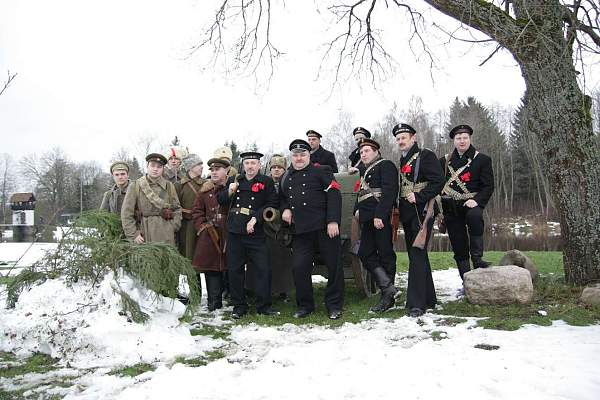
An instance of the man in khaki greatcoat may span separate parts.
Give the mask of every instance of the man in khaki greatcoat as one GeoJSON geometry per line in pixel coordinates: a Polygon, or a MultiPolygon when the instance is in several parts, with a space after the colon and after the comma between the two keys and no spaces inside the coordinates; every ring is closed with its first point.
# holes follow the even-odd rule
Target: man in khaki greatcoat
{"type": "Polygon", "coordinates": [[[123,201],[129,185],[129,165],[123,161],[115,161],[110,167],[110,171],[114,181],[114,184],[112,188],[104,193],[100,209],[103,210],[120,215],[123,201]]]}
{"type": "Polygon", "coordinates": [[[206,180],[202,178],[203,166],[203,161],[197,154],[191,154],[183,160],[183,166],[186,172],[180,182],[175,184],[177,191],[179,201],[182,208],[182,222],[179,237],[178,247],[181,254],[192,261],[196,246],[197,234],[192,222],[192,210],[196,199],[202,186],[206,180]]]}
{"type": "Polygon", "coordinates": [[[147,174],[131,184],[124,199],[121,214],[123,229],[128,240],[135,243],[140,244],[147,242],[161,242],[175,245],[175,233],[180,229],[182,216],[181,209],[174,184],[162,177],[164,166],[168,161],[162,154],[153,153],[146,156],[147,166],[147,174]]]}

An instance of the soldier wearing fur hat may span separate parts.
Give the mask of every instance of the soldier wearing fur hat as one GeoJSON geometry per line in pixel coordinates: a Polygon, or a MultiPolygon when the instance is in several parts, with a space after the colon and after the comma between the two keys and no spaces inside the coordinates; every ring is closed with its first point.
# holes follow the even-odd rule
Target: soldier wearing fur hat
{"type": "Polygon", "coordinates": [[[470,270],[469,253],[474,268],[485,268],[490,264],[483,260],[483,240],[484,226],[483,211],[494,190],[494,179],[491,158],[483,153],[478,152],[471,143],[471,138],[474,130],[468,125],[458,125],[451,130],[449,134],[454,143],[454,151],[439,159],[445,174],[445,184],[441,194],[443,213],[443,222],[447,230],[461,278],[470,270]]]}
{"type": "Polygon", "coordinates": [[[114,184],[111,189],[105,192],[101,204],[100,209],[116,214],[120,217],[122,205],[129,183],[129,165],[123,161],[116,161],[110,165],[110,171],[113,178],[114,184]]]}
{"type": "Polygon", "coordinates": [[[331,152],[325,149],[321,145],[321,141],[322,135],[314,130],[310,130],[306,132],[307,137],[307,141],[311,147],[310,154],[310,160],[312,164],[316,166],[320,166],[328,168],[334,173],[338,173],[338,167],[336,162],[335,155],[331,152]]]}
{"type": "Polygon", "coordinates": [[[394,285],[396,270],[396,255],[393,247],[391,219],[393,207],[396,203],[398,192],[398,171],[393,162],[382,158],[379,151],[380,145],[374,140],[367,138],[363,138],[359,145],[361,160],[365,169],[361,172],[361,176],[357,202],[355,206],[355,214],[361,225],[361,238],[358,254],[364,267],[372,274],[381,292],[381,297],[379,303],[371,308],[371,312],[382,312],[394,306],[397,291],[394,285]]]}
{"type": "Polygon", "coordinates": [[[244,291],[244,274],[246,262],[250,262],[255,271],[256,281],[256,310],[258,314],[269,315],[275,315],[279,313],[271,308],[271,273],[265,235],[263,228],[263,211],[265,207],[278,207],[278,200],[273,181],[270,177],[260,173],[261,164],[260,159],[263,155],[257,152],[245,152],[240,154],[244,170],[244,174],[229,178],[226,187],[218,193],[217,200],[223,206],[230,206],[228,213],[226,226],[228,231],[227,254],[227,264],[229,280],[229,287],[233,309],[232,317],[237,320],[248,313],[248,306],[244,291]]]}
{"type": "Polygon", "coordinates": [[[181,228],[178,233],[178,247],[181,254],[191,260],[194,255],[196,240],[196,233],[192,221],[192,210],[194,203],[202,185],[206,180],[202,178],[203,166],[203,161],[197,154],[190,154],[183,159],[182,166],[185,172],[185,176],[175,185],[180,204],[182,208],[182,221],[181,228]]]}
{"type": "Polygon", "coordinates": [[[348,174],[353,174],[364,171],[364,166],[361,160],[360,149],[360,142],[364,139],[371,139],[371,133],[366,129],[362,127],[356,127],[353,131],[353,138],[357,146],[357,148],[352,151],[348,158],[350,162],[350,166],[348,170],[348,174]]]}
{"type": "Polygon", "coordinates": [[[232,165],[233,161],[233,153],[230,147],[226,146],[222,146],[222,147],[217,148],[213,154],[213,158],[223,159],[227,160],[230,164],[228,175],[234,177],[238,174],[238,170],[232,165]]]}
{"type": "Polygon", "coordinates": [[[147,165],[147,174],[134,181],[130,186],[124,199],[121,212],[122,223],[124,232],[129,241],[139,244],[150,242],[162,242],[175,245],[175,233],[179,230],[181,223],[181,209],[174,185],[162,176],[167,159],[160,153],[151,153],[146,157],[147,165]]]}
{"type": "Polygon", "coordinates": [[[208,310],[211,311],[222,308],[223,273],[226,269],[225,243],[227,238],[225,224],[227,212],[227,206],[218,205],[217,196],[218,192],[224,189],[226,184],[230,165],[228,159],[213,158],[208,161],[208,166],[210,170],[210,180],[203,183],[195,200],[192,215],[193,226],[197,234],[197,240],[192,264],[197,271],[205,274],[206,286],[208,298],[208,310]]]}
{"type": "Polygon", "coordinates": [[[420,149],[417,143],[417,133],[414,128],[407,124],[397,124],[392,131],[401,152],[400,169],[400,190],[399,203],[400,219],[403,227],[409,260],[409,270],[406,307],[411,317],[417,317],[421,315],[429,308],[433,308],[436,303],[436,297],[427,250],[427,246],[430,238],[433,225],[433,218],[429,219],[427,226],[427,236],[424,248],[413,247],[413,243],[419,232],[424,219],[428,203],[440,193],[444,183],[444,177],[438,159],[432,151],[427,149],[420,149]]]}
{"type": "Polygon", "coordinates": [[[315,309],[311,278],[315,253],[318,248],[328,270],[328,281],[325,297],[325,304],[330,319],[337,319],[341,317],[344,297],[344,275],[340,260],[341,254],[340,227],[341,217],[341,200],[340,185],[335,179],[333,173],[328,169],[316,167],[311,163],[310,156],[311,146],[305,140],[298,139],[291,142],[289,149],[292,153],[292,166],[282,182],[280,195],[282,219],[293,227],[294,233],[292,244],[292,269],[296,291],[296,302],[298,309],[293,317],[302,318],[311,314],[315,309]]]}
{"type": "Polygon", "coordinates": [[[180,182],[185,175],[185,171],[182,167],[183,160],[187,157],[189,153],[186,147],[178,146],[173,145],[168,148],[166,152],[166,158],[168,162],[165,166],[163,176],[168,180],[173,183],[180,182]]]}

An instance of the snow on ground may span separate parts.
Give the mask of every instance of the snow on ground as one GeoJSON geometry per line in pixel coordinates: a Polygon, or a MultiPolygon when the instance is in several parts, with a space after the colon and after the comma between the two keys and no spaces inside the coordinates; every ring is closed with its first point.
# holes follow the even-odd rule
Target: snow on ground
{"type": "Polygon", "coordinates": [[[56,243],[26,243],[0,243],[0,273],[4,275],[9,271],[13,275],[19,272],[21,268],[30,266],[43,257],[46,252],[55,249],[57,245],[56,243]]]}
{"type": "Polygon", "coordinates": [[[178,319],[183,315],[185,308],[180,302],[160,296],[157,300],[136,281],[128,277],[117,278],[119,286],[140,304],[141,309],[152,318],[144,325],[130,322],[120,313],[122,309],[120,296],[115,292],[116,282],[112,274],[108,274],[98,286],[91,288],[89,283],[75,283],[72,288],[67,288],[62,280],[50,280],[22,294],[14,309],[3,310],[0,322],[0,351],[15,352],[19,357],[39,352],[68,361],[71,366],[78,368],[91,368],[173,360],[176,356],[197,354],[221,345],[220,341],[198,336],[191,336],[188,326],[181,324],[178,319]]]}
{"type": "MultiPolygon", "coordinates": [[[[145,325],[131,323],[119,313],[119,299],[112,289],[116,281],[108,277],[92,290],[85,284],[75,284],[71,290],[58,280],[49,281],[26,292],[13,310],[0,309],[0,351],[12,351],[21,356],[38,350],[61,358],[62,369],[45,374],[29,374],[14,380],[0,379],[0,386],[10,389],[28,387],[62,376],[71,379],[72,387],[53,389],[43,394],[58,393],[68,399],[212,399],[374,399],[383,398],[428,399],[432,398],[491,399],[596,399],[600,390],[600,377],[595,366],[600,365],[600,326],[575,327],[557,321],[550,327],[528,326],[512,332],[489,330],[477,327],[475,317],[453,327],[443,322],[448,317],[429,313],[421,318],[374,318],[355,324],[347,323],[338,328],[288,324],[276,327],[262,327],[255,324],[233,327],[228,340],[189,335],[190,325],[177,321],[183,312],[183,305],[161,297],[153,303],[148,292],[130,278],[122,277],[117,281],[153,318],[145,325]],[[214,349],[224,351],[225,357],[201,367],[193,367],[174,362],[177,356],[199,357],[214,349]],[[132,378],[107,374],[114,368],[140,362],[152,363],[157,369],[132,378]],[[499,346],[496,350],[480,349],[476,345],[499,346]]],[[[457,298],[460,280],[456,269],[433,272],[439,301],[445,302],[457,298]]],[[[221,312],[195,317],[195,324],[220,326],[230,324],[221,312]]],[[[398,274],[397,284],[405,289],[407,274],[398,274]]],[[[6,258],[6,247],[0,247],[0,258],[6,258]]],[[[0,288],[0,304],[7,296],[0,288]]]]}

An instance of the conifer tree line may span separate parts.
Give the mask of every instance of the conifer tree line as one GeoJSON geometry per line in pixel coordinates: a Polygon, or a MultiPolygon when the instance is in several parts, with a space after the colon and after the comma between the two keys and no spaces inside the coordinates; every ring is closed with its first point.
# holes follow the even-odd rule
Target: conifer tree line
{"type": "MultiPolygon", "coordinates": [[[[552,220],[556,215],[552,202],[548,175],[552,173],[552,167],[546,164],[535,138],[524,123],[525,104],[521,103],[516,109],[495,105],[491,106],[483,104],[475,98],[455,99],[447,109],[431,113],[424,110],[422,98],[414,96],[403,110],[394,103],[377,122],[357,122],[351,113],[341,110],[336,121],[324,134],[323,145],[335,154],[342,171],[348,167],[347,157],[355,146],[351,132],[356,125],[367,127],[381,145],[384,156],[396,161],[400,158],[397,146],[390,132],[393,126],[400,121],[408,122],[418,131],[420,145],[434,150],[440,157],[452,151],[452,142],[447,135],[452,126],[465,123],[471,125],[475,132],[471,140],[476,148],[492,157],[495,176],[495,191],[488,208],[488,215],[541,215],[552,220]]],[[[104,192],[112,185],[112,179],[99,161],[75,162],[61,148],[57,147],[41,155],[32,154],[15,161],[9,154],[0,154],[0,222],[6,224],[11,222],[11,213],[8,207],[8,200],[13,192],[33,189],[37,199],[36,218],[39,224],[59,225],[65,222],[64,215],[75,215],[80,212],[97,208],[104,192]]],[[[143,174],[143,154],[151,148],[160,148],[156,136],[139,136],[133,150],[117,149],[109,161],[124,160],[131,166],[130,178],[135,179],[143,174]]],[[[600,90],[593,92],[594,127],[600,146],[600,90]]],[[[255,142],[244,147],[232,140],[224,142],[234,151],[234,166],[240,151],[249,146],[255,150],[260,150],[255,142]]],[[[279,149],[272,144],[266,153],[278,152],[287,153],[286,149],[279,149]]]]}

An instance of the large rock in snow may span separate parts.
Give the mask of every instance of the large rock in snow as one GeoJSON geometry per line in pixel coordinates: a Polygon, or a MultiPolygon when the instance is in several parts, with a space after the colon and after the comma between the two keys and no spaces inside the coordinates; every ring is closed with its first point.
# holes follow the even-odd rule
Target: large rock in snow
{"type": "Polygon", "coordinates": [[[533,286],[530,273],[525,269],[512,265],[507,266],[492,266],[488,268],[480,268],[469,272],[464,275],[464,284],[465,294],[470,302],[474,304],[488,305],[501,304],[510,304],[514,303],[527,304],[531,302],[533,298],[533,286]]]}
{"type": "Polygon", "coordinates": [[[594,286],[586,287],[583,291],[580,299],[583,303],[591,305],[600,305],[600,285],[596,285],[594,286]]]}
{"type": "Polygon", "coordinates": [[[536,280],[538,276],[538,270],[537,268],[530,258],[520,251],[515,249],[505,252],[505,254],[497,265],[501,265],[499,266],[515,265],[519,267],[524,268],[528,270],[531,276],[532,281],[536,280]]]}

